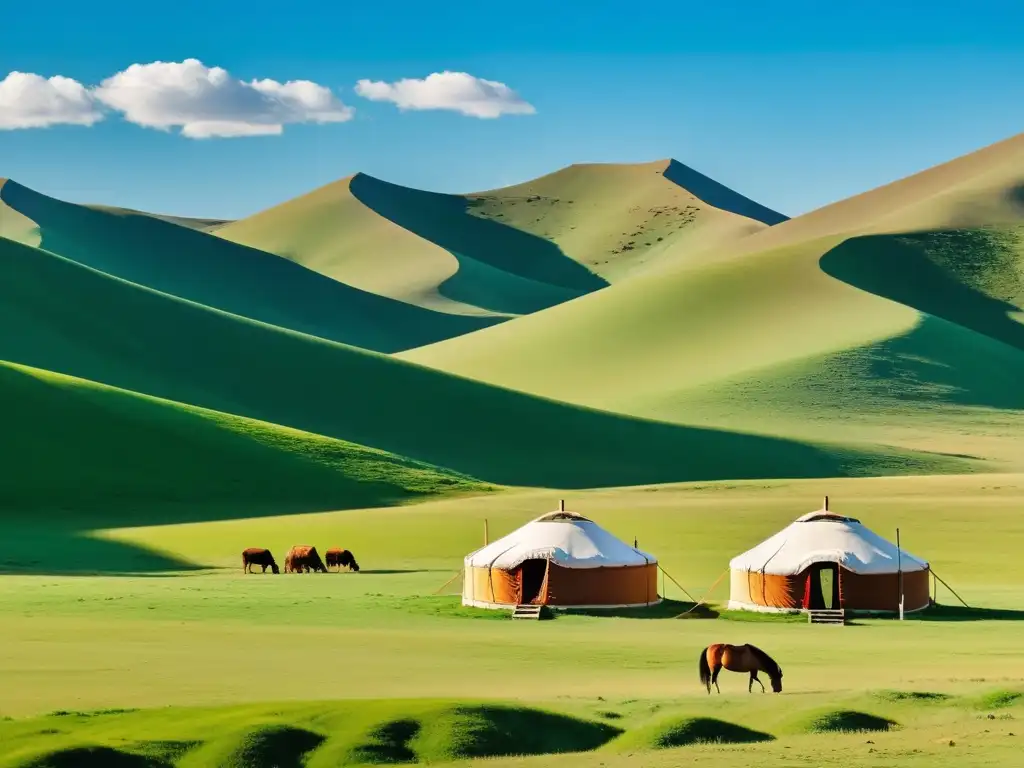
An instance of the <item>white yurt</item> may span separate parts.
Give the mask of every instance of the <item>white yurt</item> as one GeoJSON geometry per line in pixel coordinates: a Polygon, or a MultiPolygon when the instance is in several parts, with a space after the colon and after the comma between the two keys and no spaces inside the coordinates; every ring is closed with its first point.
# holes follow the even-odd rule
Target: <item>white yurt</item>
{"type": "Polygon", "coordinates": [[[491,608],[507,608],[522,604],[545,605],[556,608],[612,608],[650,606],[662,601],[657,592],[657,558],[625,543],[588,518],[564,509],[561,502],[559,510],[539,517],[465,557],[462,604],[469,606],[491,608]]]}
{"type": "Polygon", "coordinates": [[[730,561],[731,578],[729,608],[762,611],[790,611],[836,609],[878,613],[897,612],[902,594],[905,612],[921,610],[930,605],[929,565],[868,528],[857,519],[829,511],[827,496],[823,508],[800,517],[782,530],[730,561]]]}

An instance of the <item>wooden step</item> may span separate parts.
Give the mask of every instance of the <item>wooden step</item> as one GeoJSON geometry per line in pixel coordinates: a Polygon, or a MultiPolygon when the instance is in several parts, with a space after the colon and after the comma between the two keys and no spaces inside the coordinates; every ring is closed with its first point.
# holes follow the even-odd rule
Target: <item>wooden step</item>
{"type": "Polygon", "coordinates": [[[521,604],[516,606],[512,614],[512,619],[527,619],[540,620],[543,606],[539,605],[525,604],[521,604]]]}
{"type": "Polygon", "coordinates": [[[820,624],[841,626],[846,624],[846,620],[845,611],[841,609],[833,609],[829,610],[812,610],[808,611],[809,624],[820,624]]]}

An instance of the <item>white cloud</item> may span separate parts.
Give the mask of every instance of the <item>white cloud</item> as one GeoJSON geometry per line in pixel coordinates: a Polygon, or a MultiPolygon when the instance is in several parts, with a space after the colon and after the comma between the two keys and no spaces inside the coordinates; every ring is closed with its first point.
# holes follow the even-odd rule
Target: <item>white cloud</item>
{"type": "Polygon", "coordinates": [[[75,80],[60,76],[55,76],[48,79],[36,74],[12,71],[0,83],[0,130],[43,128],[59,124],[90,126],[104,118],[87,88],[75,80]]]}
{"type": "Polygon", "coordinates": [[[404,79],[391,83],[381,81],[359,80],[355,88],[357,94],[369,100],[393,102],[402,110],[449,110],[480,118],[494,118],[508,114],[533,114],[537,110],[504,83],[478,78],[464,72],[445,71],[440,73],[434,73],[422,79],[404,79]]]}
{"type": "Polygon", "coordinates": [[[286,123],[336,123],[351,120],[354,110],[341,102],[328,88],[306,80],[280,82],[268,79],[245,82],[234,78],[224,69],[217,67],[208,68],[197,59],[187,59],[181,62],[155,62],[147,64],[135,64],[105,80],[94,91],[95,97],[104,104],[122,113],[127,120],[141,126],[163,130],[180,127],[182,135],[190,138],[231,137],[281,134],[286,123]]]}

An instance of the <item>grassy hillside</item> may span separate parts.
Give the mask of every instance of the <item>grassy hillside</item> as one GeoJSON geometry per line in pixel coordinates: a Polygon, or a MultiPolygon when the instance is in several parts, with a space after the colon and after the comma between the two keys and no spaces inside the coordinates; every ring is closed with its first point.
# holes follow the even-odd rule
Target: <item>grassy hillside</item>
{"type": "Polygon", "coordinates": [[[779,224],[722,248],[715,257],[662,269],[561,307],[459,339],[404,353],[401,357],[485,381],[563,400],[684,423],[736,427],[817,439],[837,432],[835,423],[869,415],[873,425],[862,424],[857,437],[874,442],[920,445],[941,437],[945,448],[956,443],[949,434],[954,428],[987,455],[1024,464],[1024,451],[1009,439],[1024,407],[1014,381],[1024,365],[1024,332],[1020,313],[1024,291],[1024,252],[1021,235],[1024,208],[1016,203],[1024,173],[1024,137],[1018,137],[907,180],[779,224]],[[919,228],[891,234],[856,235],[894,227],[919,228]],[[959,405],[973,406],[971,411],[947,409],[959,405]]]}
{"type": "Polygon", "coordinates": [[[41,240],[37,225],[33,221],[5,203],[3,197],[3,189],[9,182],[6,178],[0,178],[0,236],[37,247],[41,240]]]}
{"type": "Polygon", "coordinates": [[[459,335],[492,324],[495,319],[454,316],[417,307],[344,285],[271,254],[240,246],[199,231],[144,214],[79,206],[54,200],[8,180],[0,190],[2,203],[37,224],[42,236],[40,247],[114,276],[222,310],[305,333],[379,351],[392,352],[459,335]]]}
{"type": "Polygon", "coordinates": [[[360,173],[216,230],[218,236],[280,255],[350,285],[418,305],[456,313],[530,314],[591,292],[657,263],[676,246],[694,251],[750,234],[785,219],[674,161],[630,165],[600,164],[576,165],[518,186],[466,195],[446,195],[405,188],[360,173]]]}
{"type": "Polygon", "coordinates": [[[58,509],[90,510],[88,519],[132,518],[131,510],[151,506],[158,509],[170,504],[289,505],[316,509],[376,506],[453,491],[483,491],[484,486],[448,472],[382,452],[300,431],[140,395],[62,375],[0,362],[0,401],[18,405],[7,413],[4,424],[5,441],[15,449],[4,455],[5,481],[0,489],[0,516],[58,509]]]}
{"type": "Polygon", "coordinates": [[[787,217],[763,207],[672,159],[640,164],[576,164],[523,184],[465,196],[474,215],[511,226],[554,242],[571,258],[612,283],[666,261],[683,260],[689,252],[703,251],[785,221],[787,217]]]}
{"type": "Polygon", "coordinates": [[[349,177],[217,230],[217,237],[272,252],[341,282],[411,304],[457,314],[524,314],[579,296],[581,292],[522,278],[475,260],[468,254],[452,253],[383,217],[352,194],[351,184],[374,184],[367,176],[359,181],[349,177]]]}
{"type": "Polygon", "coordinates": [[[8,241],[0,241],[0,358],[135,391],[367,445],[495,483],[563,487],[587,487],[733,477],[789,477],[896,472],[947,471],[964,465],[951,459],[887,450],[865,450],[837,445],[814,445],[730,432],[681,427],[579,408],[487,385],[390,358],[246,320],[127,283],[52,254],[8,241]]]}
{"type": "MultiPolygon", "coordinates": [[[[36,369],[0,362],[0,400],[8,405],[4,421],[4,482],[0,488],[0,572],[100,572],[167,570],[191,567],[186,562],[142,547],[99,541],[89,535],[96,527],[177,522],[398,504],[438,495],[485,492],[488,487],[450,472],[361,446],[266,423],[178,404],[36,369]]],[[[258,542],[241,539],[231,555],[258,542]]]]}

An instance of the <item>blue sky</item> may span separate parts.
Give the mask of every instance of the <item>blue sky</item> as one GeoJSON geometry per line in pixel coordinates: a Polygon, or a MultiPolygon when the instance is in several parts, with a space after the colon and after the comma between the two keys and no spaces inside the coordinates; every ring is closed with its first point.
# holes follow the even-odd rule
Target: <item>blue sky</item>
{"type": "Polygon", "coordinates": [[[928,167],[1024,130],[1024,2],[864,1],[836,8],[819,1],[709,3],[522,0],[513,3],[388,1],[359,3],[178,2],[159,6],[51,0],[8,8],[0,35],[0,81],[11,71],[66,77],[91,87],[133,65],[197,59],[241,79],[309,80],[330,89],[356,113],[348,122],[285,125],[280,135],[196,139],[131,123],[115,111],[96,124],[0,130],[0,173],[56,197],[186,215],[241,217],[359,170],[408,186],[451,192],[473,191],[515,183],[578,161],[633,162],[673,157],[791,216],[928,167]],[[352,90],[359,79],[390,82],[448,70],[504,83],[536,112],[483,119],[448,110],[401,110],[391,103],[362,98],[352,90]]]}

